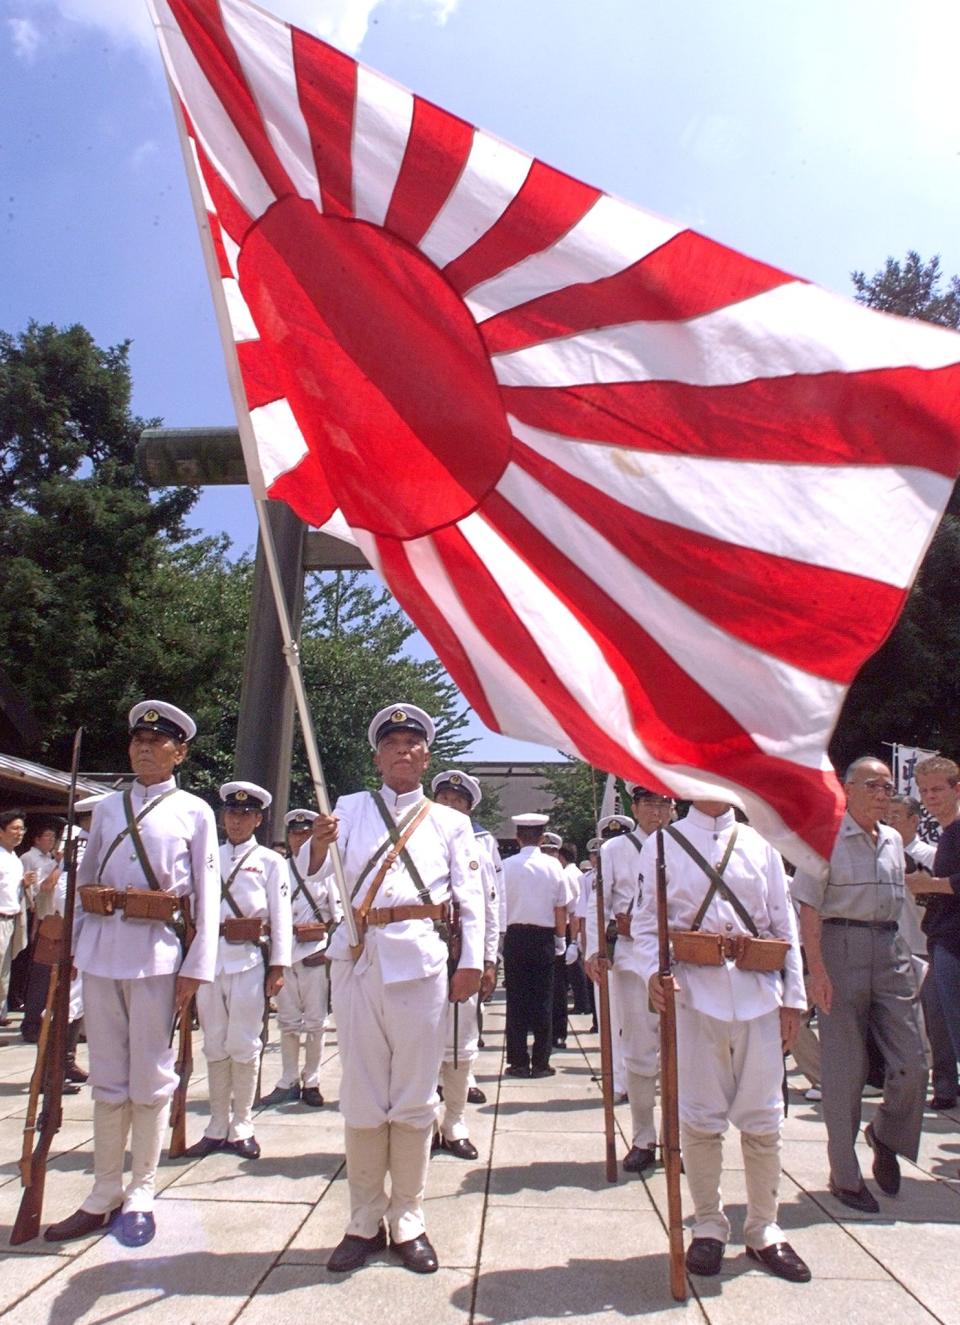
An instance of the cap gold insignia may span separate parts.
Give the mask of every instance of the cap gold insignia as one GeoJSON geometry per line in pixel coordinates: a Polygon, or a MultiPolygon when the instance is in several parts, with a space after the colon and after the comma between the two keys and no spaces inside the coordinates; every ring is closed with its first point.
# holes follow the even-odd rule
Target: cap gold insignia
{"type": "Polygon", "coordinates": [[[160,715],[156,710],[150,709],[142,715],[142,720],[146,722],[155,722],[159,720],[160,715]]]}
{"type": "Polygon", "coordinates": [[[407,721],[407,715],[403,710],[399,709],[394,711],[390,718],[392,722],[398,723],[407,721]]]}
{"type": "Polygon", "coordinates": [[[243,790],[237,790],[234,795],[234,800],[242,802],[248,800],[248,793],[243,790]]]}
{"type": "Polygon", "coordinates": [[[449,780],[451,785],[458,786],[462,784],[462,779],[460,775],[455,773],[451,776],[449,780]]]}
{"type": "Polygon", "coordinates": [[[469,862],[469,867],[473,870],[479,869],[479,862],[474,860],[469,862]]]}

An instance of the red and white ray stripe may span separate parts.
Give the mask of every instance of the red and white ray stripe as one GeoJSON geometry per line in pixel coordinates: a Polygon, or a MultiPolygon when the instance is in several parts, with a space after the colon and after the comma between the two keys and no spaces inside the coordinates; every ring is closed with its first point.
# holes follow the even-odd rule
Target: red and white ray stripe
{"type": "Polygon", "coordinates": [[[316,524],[351,533],[432,644],[484,722],[493,729],[554,746],[619,774],[681,795],[733,799],[798,864],[829,853],[841,796],[824,752],[848,684],[894,624],[960,463],[960,342],[941,328],[879,316],[572,179],[456,118],[243,0],[150,0],[165,61],[184,116],[219,277],[215,291],[242,380],[260,467],[251,480],[316,524]]]}

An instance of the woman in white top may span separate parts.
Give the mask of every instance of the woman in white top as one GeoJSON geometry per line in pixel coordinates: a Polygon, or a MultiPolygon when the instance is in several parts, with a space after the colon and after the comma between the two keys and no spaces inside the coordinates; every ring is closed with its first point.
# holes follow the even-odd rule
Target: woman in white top
{"type": "Polygon", "coordinates": [[[8,1026],[7,999],[12,959],[23,945],[22,925],[19,940],[15,936],[23,905],[25,881],[28,887],[34,879],[25,877],[22,860],[14,853],[23,841],[26,826],[23,810],[11,809],[0,813],[0,1025],[8,1026]]]}

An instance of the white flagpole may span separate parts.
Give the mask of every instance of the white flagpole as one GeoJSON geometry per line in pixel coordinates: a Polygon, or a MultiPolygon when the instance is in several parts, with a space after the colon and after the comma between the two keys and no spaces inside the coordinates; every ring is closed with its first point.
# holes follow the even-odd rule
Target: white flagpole
{"type": "MultiPolygon", "coordinates": [[[[166,70],[175,118],[225,359],[228,380],[237,420],[248,478],[253,494],[259,529],[287,664],[318,807],[322,815],[331,815],[330,802],[303,680],[298,642],[294,635],[278,566],[272,531],[266,512],[266,495],[231,326],[220,283],[221,279],[201,186],[175,88],[166,70]]],[[[360,941],[338,846],[333,842],[330,851],[351,948],[356,951],[360,941]]]]}

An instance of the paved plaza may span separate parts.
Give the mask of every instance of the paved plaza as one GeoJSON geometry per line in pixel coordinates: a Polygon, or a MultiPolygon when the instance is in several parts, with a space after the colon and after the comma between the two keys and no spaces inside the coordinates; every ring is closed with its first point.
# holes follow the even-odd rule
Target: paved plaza
{"type": "MultiPolygon", "coordinates": [[[[6,1245],[21,1193],[18,1170],[26,1087],[35,1052],[11,1029],[0,1033],[0,1233],[5,1252],[0,1280],[0,1311],[5,1325],[57,1325],[134,1320],[145,1325],[264,1325],[300,1319],[342,1325],[427,1325],[648,1319],[737,1325],[744,1321],[885,1325],[960,1324],[960,1115],[927,1115],[919,1164],[905,1164],[901,1195],[880,1198],[880,1216],[858,1216],[826,1193],[825,1134],[818,1107],[802,1099],[803,1078],[793,1077],[785,1135],[782,1222],[790,1241],[812,1267],[813,1283],[795,1286],[774,1279],[746,1259],[739,1241],[745,1197],[737,1141],[728,1142],[725,1193],[735,1232],[719,1279],[695,1279],[686,1305],[674,1304],[668,1292],[663,1175],[604,1181],[601,1096],[591,1076],[598,1067],[598,1036],[578,1032],[554,1058],[556,1077],[537,1081],[502,1079],[503,1003],[500,993],[487,1011],[478,1076],[489,1103],[470,1108],[471,1134],[481,1154],[473,1165],[443,1154],[432,1160],[426,1220],[442,1266],[433,1277],[415,1276],[385,1252],[353,1275],[331,1277],[324,1263],[343,1231],[347,1205],[341,1149],[336,1034],[330,1036],[321,1084],[328,1106],[318,1112],[299,1105],[259,1113],[256,1132],[264,1153],[256,1163],[219,1153],[195,1162],[161,1163],[156,1239],[144,1249],[125,1249],[109,1233],[56,1248],[39,1240],[13,1250],[6,1245]]],[[[68,1101],[47,1177],[44,1224],[73,1212],[90,1188],[92,1156],[92,1104],[86,1090],[68,1101]]],[[[197,1140],[204,1126],[206,1085],[198,1037],[187,1140],[197,1140]]],[[[264,1089],[279,1077],[279,1053],[274,1042],[265,1060],[264,1089]]],[[[629,1110],[620,1105],[618,1147],[625,1154],[629,1110]]],[[[860,1160],[869,1178],[870,1153],[864,1144],[860,1160]]],[[[573,1017],[571,1026],[586,1028],[589,1018],[573,1017]]]]}

